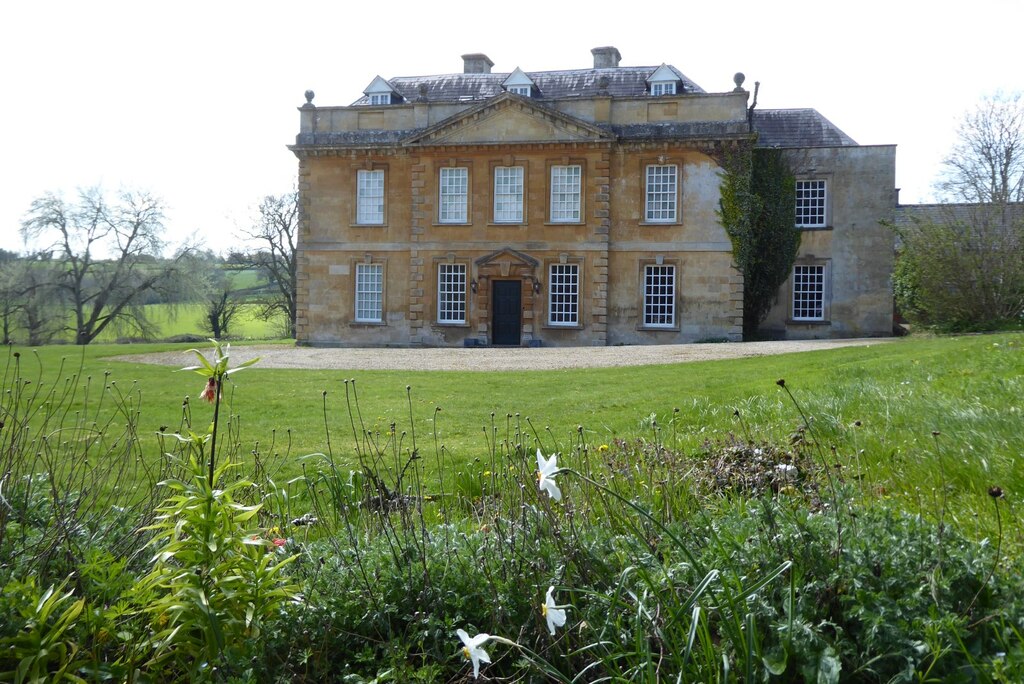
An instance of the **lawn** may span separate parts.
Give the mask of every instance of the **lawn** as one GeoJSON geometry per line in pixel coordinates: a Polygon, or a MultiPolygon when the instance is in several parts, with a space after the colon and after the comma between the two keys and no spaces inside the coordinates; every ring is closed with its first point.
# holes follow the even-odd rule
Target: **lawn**
{"type": "MultiPolygon", "coordinates": [[[[279,454],[283,478],[298,475],[302,455],[330,450],[342,464],[356,463],[351,414],[362,431],[387,433],[393,422],[406,450],[415,445],[427,458],[429,478],[436,451],[443,449],[454,472],[470,468],[488,452],[488,435],[496,428],[500,439],[511,424],[521,421],[531,443],[537,439],[548,451],[565,450],[580,426],[587,442],[597,447],[618,438],[656,440],[691,453],[705,442],[737,435],[756,441],[786,442],[807,416],[812,437],[827,448],[837,448],[835,459],[881,496],[903,497],[911,508],[932,501],[945,478],[955,514],[968,527],[991,518],[984,494],[993,485],[1020,492],[1024,477],[1016,461],[1024,450],[1020,396],[1024,387],[1024,334],[984,336],[909,338],[882,345],[734,360],[645,367],[512,372],[318,371],[260,369],[259,364],[231,377],[226,406],[241,424],[242,450],[279,454]],[[796,403],[775,382],[783,377],[796,403]]],[[[147,345],[56,347],[22,351],[25,371],[43,384],[60,382],[72,372],[98,380],[107,372],[118,393],[136,395],[141,435],[153,435],[160,426],[177,426],[184,396],[197,397],[203,379],[165,367],[109,361],[109,356],[180,348],[183,366],[194,363],[186,345],[147,345]]]]}

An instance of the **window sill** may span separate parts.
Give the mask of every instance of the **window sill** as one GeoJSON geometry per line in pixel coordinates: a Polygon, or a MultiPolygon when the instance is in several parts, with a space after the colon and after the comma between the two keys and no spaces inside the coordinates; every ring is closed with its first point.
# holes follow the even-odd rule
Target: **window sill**
{"type": "Polygon", "coordinates": [[[525,222],[496,222],[492,221],[487,224],[488,227],[527,227],[528,224],[525,222]]]}
{"type": "Polygon", "coordinates": [[[385,223],[376,223],[372,224],[368,223],[353,223],[349,224],[349,228],[387,228],[389,224],[385,223]]]}
{"type": "Polygon", "coordinates": [[[677,226],[681,226],[683,222],[677,221],[641,221],[637,224],[642,227],[654,227],[677,226]]]}
{"type": "Polygon", "coordinates": [[[830,224],[825,226],[796,226],[797,230],[802,231],[810,232],[823,231],[830,231],[834,229],[830,224]]]}
{"type": "Polygon", "coordinates": [[[563,325],[557,324],[545,323],[541,325],[541,329],[555,331],[561,330],[570,331],[576,331],[583,330],[584,326],[581,324],[567,324],[563,325]]]}
{"type": "Polygon", "coordinates": [[[576,221],[547,221],[542,224],[543,226],[548,227],[568,226],[573,227],[585,226],[586,222],[582,220],[576,221]]]}
{"type": "Polygon", "coordinates": [[[642,332],[651,332],[655,333],[659,332],[676,333],[680,332],[680,326],[651,326],[639,325],[635,329],[642,332]]]}
{"type": "Polygon", "coordinates": [[[387,324],[383,321],[352,321],[351,324],[354,327],[382,327],[387,324]]]}
{"type": "Polygon", "coordinates": [[[784,322],[788,326],[803,326],[814,327],[829,326],[831,325],[831,321],[827,319],[818,320],[788,319],[784,322]]]}
{"type": "Polygon", "coordinates": [[[467,329],[471,327],[469,323],[463,322],[449,322],[435,321],[434,325],[441,327],[448,328],[465,328],[467,329]]]}
{"type": "Polygon", "coordinates": [[[446,222],[436,221],[431,224],[436,227],[446,227],[451,226],[460,227],[468,227],[474,225],[470,222],[446,222]]]}

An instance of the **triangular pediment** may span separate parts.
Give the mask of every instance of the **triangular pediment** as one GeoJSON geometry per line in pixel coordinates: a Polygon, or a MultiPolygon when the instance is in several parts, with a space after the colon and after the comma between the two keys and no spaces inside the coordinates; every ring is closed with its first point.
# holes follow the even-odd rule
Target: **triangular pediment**
{"type": "Polygon", "coordinates": [[[527,267],[532,269],[539,265],[540,262],[532,257],[509,247],[506,247],[476,259],[475,263],[478,268],[492,264],[505,262],[514,265],[527,267]]]}
{"type": "Polygon", "coordinates": [[[518,66],[502,83],[503,87],[508,88],[511,86],[535,86],[534,81],[527,76],[518,66]]]}
{"type": "Polygon", "coordinates": [[[663,63],[660,67],[657,68],[647,80],[648,83],[663,82],[679,81],[679,76],[667,65],[663,63]]]}
{"type": "Polygon", "coordinates": [[[610,132],[582,120],[533,103],[517,96],[504,93],[483,103],[451,117],[423,131],[419,131],[402,142],[407,145],[460,145],[527,143],[595,142],[611,140],[613,136],[610,132]]]}
{"type": "Polygon", "coordinates": [[[392,93],[396,92],[392,85],[380,76],[378,74],[374,79],[364,90],[364,94],[368,95],[386,93],[392,93]]]}

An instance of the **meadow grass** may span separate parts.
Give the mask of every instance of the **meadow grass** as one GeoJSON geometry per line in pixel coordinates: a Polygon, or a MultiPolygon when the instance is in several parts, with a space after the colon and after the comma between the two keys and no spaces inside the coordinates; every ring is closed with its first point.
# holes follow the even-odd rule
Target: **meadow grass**
{"type": "MultiPolygon", "coordinates": [[[[1024,479],[1017,462],[1024,450],[1021,407],[1024,372],[1024,335],[1013,333],[981,336],[911,338],[878,345],[744,359],[656,366],[516,372],[337,371],[250,369],[228,387],[227,406],[247,441],[242,446],[280,464],[280,478],[299,474],[303,455],[327,451],[346,468],[356,465],[353,431],[384,441],[393,422],[404,449],[417,448],[426,459],[428,481],[436,477],[433,454],[442,452],[452,473],[482,470],[491,435],[505,436],[509,424],[522,421],[528,439],[539,441],[547,451],[565,450],[580,427],[589,445],[640,438],[692,454],[705,442],[735,435],[754,441],[786,442],[808,417],[813,438],[826,458],[874,496],[901,498],[912,509],[932,509],[939,499],[960,524],[982,533],[991,528],[991,512],[985,494],[992,485],[1019,492],[1024,479]],[[798,406],[775,382],[783,377],[798,406]]],[[[128,346],[48,347],[22,351],[23,370],[44,385],[71,376],[106,378],[112,393],[137,397],[140,435],[154,435],[162,425],[172,430],[179,424],[184,397],[193,397],[192,413],[204,410],[193,403],[203,386],[200,377],[168,367],[108,360],[111,355],[182,350],[182,366],[193,364],[187,345],[145,344],[128,346]]]]}

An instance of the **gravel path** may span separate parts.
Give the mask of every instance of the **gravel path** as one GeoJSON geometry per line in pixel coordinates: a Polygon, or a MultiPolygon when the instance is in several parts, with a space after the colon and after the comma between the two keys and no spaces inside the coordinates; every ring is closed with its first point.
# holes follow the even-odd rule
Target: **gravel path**
{"type": "MultiPolygon", "coordinates": [[[[367,370],[469,370],[486,371],[539,370],[667,364],[781,354],[853,346],[863,346],[888,343],[892,338],[699,344],[545,348],[322,348],[275,346],[238,346],[231,349],[231,366],[257,356],[261,359],[257,367],[282,369],[367,370]]],[[[114,360],[183,367],[194,363],[194,356],[180,351],[148,354],[116,356],[114,360]]]]}

